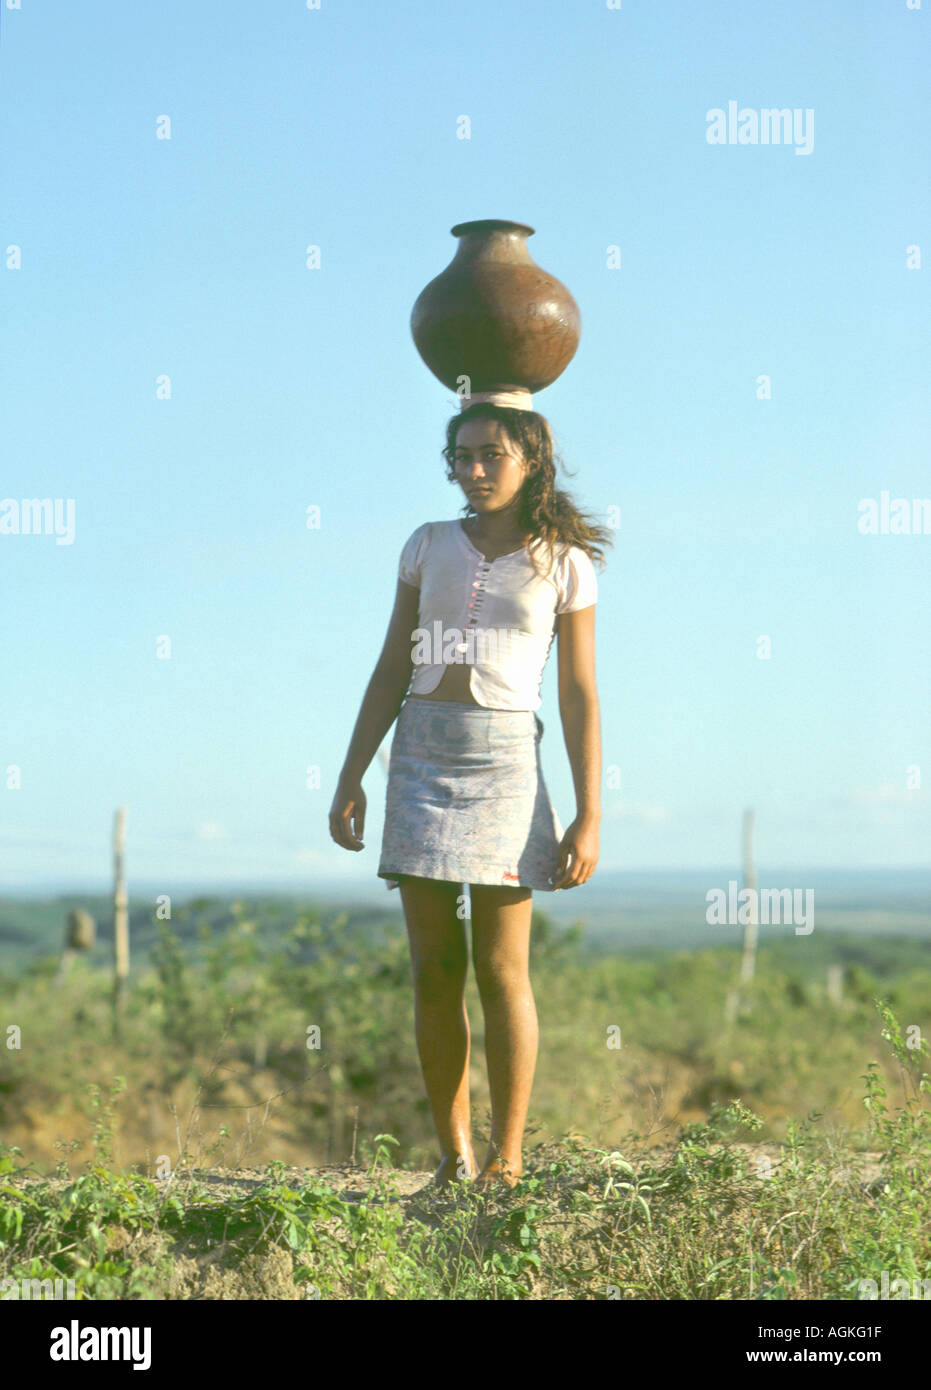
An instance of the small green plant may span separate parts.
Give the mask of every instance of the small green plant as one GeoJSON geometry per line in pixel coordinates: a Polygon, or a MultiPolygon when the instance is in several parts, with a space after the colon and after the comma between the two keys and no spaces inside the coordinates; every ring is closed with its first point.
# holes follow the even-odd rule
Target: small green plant
{"type": "Polygon", "coordinates": [[[97,1115],[92,1139],[96,1162],[101,1165],[107,1165],[113,1162],[113,1146],[115,1123],[115,1102],[128,1086],[124,1076],[115,1076],[110,1086],[108,1096],[105,1101],[100,1087],[94,1083],[90,1083],[86,1089],[92,1109],[97,1115]]]}
{"type": "Polygon", "coordinates": [[[373,1141],[375,1148],[371,1167],[368,1174],[374,1178],[380,1163],[386,1167],[392,1167],[391,1145],[396,1149],[400,1147],[399,1142],[395,1137],[389,1134],[376,1134],[373,1141]]]}
{"type": "Polygon", "coordinates": [[[15,1158],[23,1158],[22,1150],[18,1146],[5,1144],[0,1141],[0,1175],[10,1173],[16,1170],[15,1158]]]}
{"type": "Polygon", "coordinates": [[[866,1089],[863,1104],[868,1113],[870,1130],[876,1134],[884,1145],[883,1161],[897,1177],[903,1177],[907,1158],[917,1150],[926,1149],[931,1137],[931,1110],[925,1098],[931,1094],[931,1078],[923,1069],[921,1060],[929,1055],[928,1039],[921,1038],[916,1047],[909,1049],[904,1041],[899,1022],[887,1001],[878,998],[873,1002],[884,1024],[880,1035],[888,1044],[899,1065],[906,1098],[904,1106],[897,1107],[894,1115],[890,1115],[886,1103],[887,1092],[878,1063],[871,1060],[862,1076],[866,1089]]]}

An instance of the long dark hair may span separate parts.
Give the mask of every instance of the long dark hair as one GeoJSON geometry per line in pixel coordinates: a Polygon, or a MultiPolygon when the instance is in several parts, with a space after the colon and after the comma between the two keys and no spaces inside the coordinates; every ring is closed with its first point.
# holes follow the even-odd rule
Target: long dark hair
{"type": "MultiPolygon", "coordinates": [[[[599,524],[580,511],[569,493],[556,486],[556,462],[565,469],[565,464],[556,451],[550,427],[545,417],[534,411],[518,410],[481,402],[470,406],[449,420],[446,431],[446,444],[442,451],[447,467],[447,478],[453,482],[457,481],[454,460],[459,427],[465,422],[478,419],[491,419],[502,424],[509,438],[531,467],[519,494],[518,518],[521,529],[528,531],[552,550],[559,545],[580,547],[603,569],[605,564],[603,546],[614,546],[612,530],[599,524]]],[[[467,516],[477,514],[468,499],[463,509],[467,516]]],[[[535,569],[534,547],[530,547],[530,557],[535,569]]]]}

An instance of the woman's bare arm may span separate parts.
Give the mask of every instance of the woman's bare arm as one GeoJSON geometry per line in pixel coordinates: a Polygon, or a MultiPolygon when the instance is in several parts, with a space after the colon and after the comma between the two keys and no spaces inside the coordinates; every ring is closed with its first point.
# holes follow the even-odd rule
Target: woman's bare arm
{"type": "Polygon", "coordinates": [[[565,743],[571,766],[577,804],[577,815],[563,840],[567,853],[562,862],[562,874],[556,887],[572,887],[586,881],[594,871],[599,854],[599,829],[601,818],[601,755],[600,712],[595,676],[595,604],[571,613],[560,614],[558,621],[558,681],[559,705],[565,743]],[[567,871],[568,851],[573,855],[572,869],[567,871]]]}
{"type": "Polygon", "coordinates": [[[340,777],[349,776],[361,779],[397,716],[409,685],[412,671],[412,634],[418,623],[419,590],[398,579],[395,602],[383,647],[365,692],[340,777]]]}
{"type": "Polygon", "coordinates": [[[330,827],[332,838],[345,849],[361,849],[364,830],[365,797],[361,787],[362,778],[391,726],[396,719],[410,683],[412,668],[412,634],[418,623],[419,590],[398,579],[394,606],[383,647],[365,692],[341,772],[330,813],[330,827]],[[350,819],[356,833],[350,830],[350,819]]]}

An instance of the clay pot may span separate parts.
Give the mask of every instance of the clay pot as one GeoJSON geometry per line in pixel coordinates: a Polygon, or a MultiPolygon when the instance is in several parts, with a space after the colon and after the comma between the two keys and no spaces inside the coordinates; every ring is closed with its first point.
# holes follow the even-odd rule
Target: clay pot
{"type": "Polygon", "coordinates": [[[535,229],[517,222],[491,219],[459,223],[450,230],[460,241],[455,255],[445,270],[425,287],[414,304],[410,328],[418,351],[433,374],[454,392],[467,375],[472,392],[521,387],[536,393],[556,380],[574,356],[579,342],[582,316],[568,288],[533,262],[525,242],[535,229]]]}

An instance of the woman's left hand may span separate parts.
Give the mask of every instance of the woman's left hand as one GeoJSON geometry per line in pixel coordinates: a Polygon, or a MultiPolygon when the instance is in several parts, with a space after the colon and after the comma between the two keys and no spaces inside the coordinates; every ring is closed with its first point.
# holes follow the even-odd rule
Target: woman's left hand
{"type": "Polygon", "coordinates": [[[599,821],[588,817],[580,816],[575,819],[566,831],[560,843],[555,891],[581,885],[593,875],[599,857],[599,821]]]}

